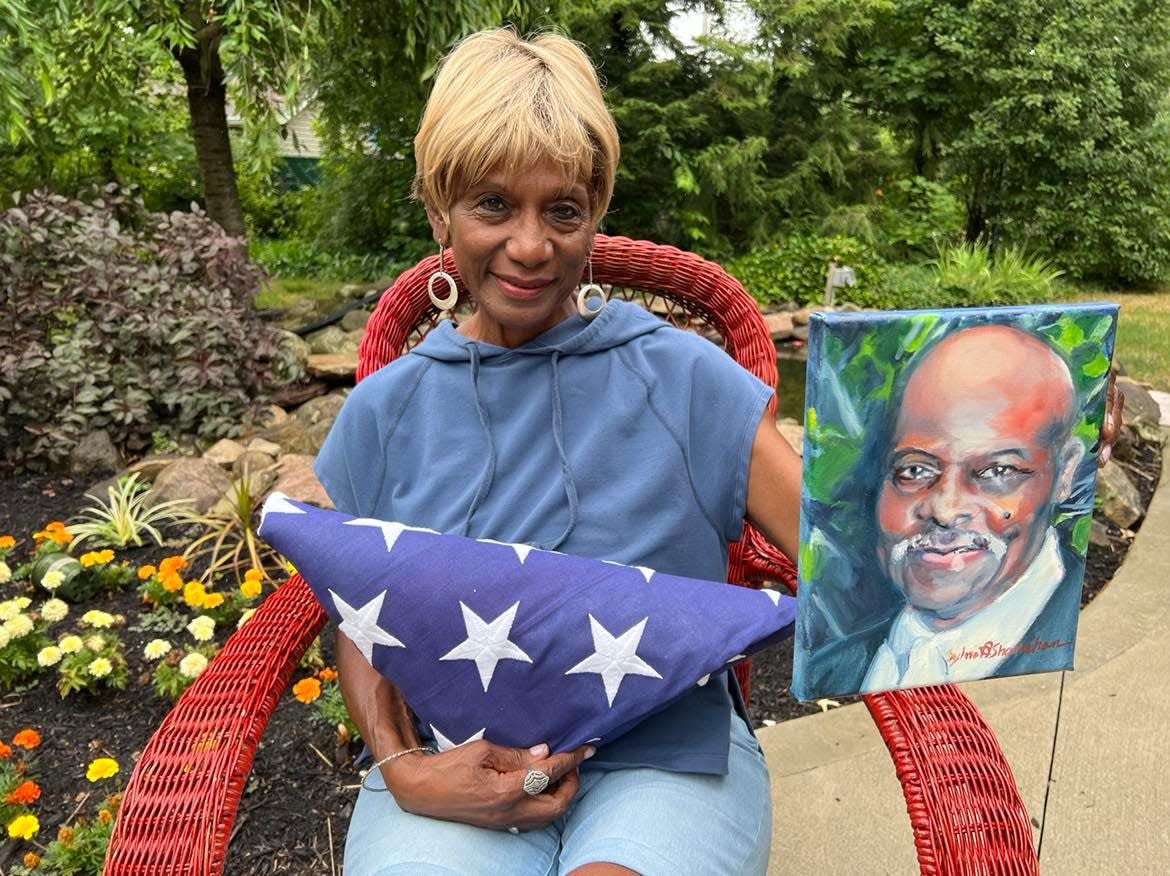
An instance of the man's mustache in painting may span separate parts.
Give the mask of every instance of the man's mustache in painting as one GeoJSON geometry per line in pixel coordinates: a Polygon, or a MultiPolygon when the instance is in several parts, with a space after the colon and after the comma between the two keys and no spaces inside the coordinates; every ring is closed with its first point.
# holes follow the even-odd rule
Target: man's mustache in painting
{"type": "Polygon", "coordinates": [[[1007,542],[993,534],[935,526],[915,535],[897,542],[890,548],[889,564],[892,570],[901,567],[910,551],[927,551],[943,554],[957,553],[964,551],[988,551],[994,555],[997,560],[1002,559],[1007,549],[1007,542]]]}

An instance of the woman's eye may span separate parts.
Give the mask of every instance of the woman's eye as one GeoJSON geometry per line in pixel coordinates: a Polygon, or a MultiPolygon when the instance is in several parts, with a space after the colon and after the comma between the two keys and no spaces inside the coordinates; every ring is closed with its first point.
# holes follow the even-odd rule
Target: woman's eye
{"type": "Polygon", "coordinates": [[[560,204],[553,208],[552,213],[557,220],[565,222],[574,221],[580,218],[581,212],[579,208],[571,204],[560,204]]]}
{"type": "Polygon", "coordinates": [[[499,212],[506,208],[504,202],[500,197],[492,195],[484,197],[478,202],[477,206],[490,212],[499,212]]]}

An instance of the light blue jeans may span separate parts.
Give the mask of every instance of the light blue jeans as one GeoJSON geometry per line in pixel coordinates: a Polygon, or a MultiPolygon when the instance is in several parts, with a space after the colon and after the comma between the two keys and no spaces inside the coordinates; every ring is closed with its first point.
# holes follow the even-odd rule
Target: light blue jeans
{"type": "MultiPolygon", "coordinates": [[[[616,863],[648,876],[765,874],[771,839],[771,804],[769,779],[762,751],[742,720],[733,715],[728,776],[715,776],[637,768],[608,771],[589,769],[582,771],[580,790],[564,816],[542,830],[517,835],[414,815],[400,810],[389,792],[360,791],[346,837],[344,876],[438,876],[445,873],[472,876],[548,876],[567,873],[589,862],[616,863]]],[[[384,787],[377,772],[367,779],[372,787],[384,787]]]]}

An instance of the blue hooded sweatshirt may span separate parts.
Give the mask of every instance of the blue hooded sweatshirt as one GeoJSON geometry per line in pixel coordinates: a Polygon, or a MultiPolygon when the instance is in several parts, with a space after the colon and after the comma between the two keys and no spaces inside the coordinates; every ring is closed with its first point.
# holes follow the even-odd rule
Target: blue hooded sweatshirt
{"type": "MultiPolygon", "coordinates": [[[[338,510],[478,538],[487,538],[652,568],[669,574],[725,581],[729,542],[739,538],[744,517],[751,446],[771,390],[705,338],[672,327],[634,304],[612,300],[591,323],[575,315],[518,348],[506,348],[464,338],[449,321],[439,324],[417,347],[360,382],[348,397],[316,461],[315,471],[338,510]]],[[[725,775],[733,697],[724,673],[599,749],[586,768],[646,767],[725,775]]]]}

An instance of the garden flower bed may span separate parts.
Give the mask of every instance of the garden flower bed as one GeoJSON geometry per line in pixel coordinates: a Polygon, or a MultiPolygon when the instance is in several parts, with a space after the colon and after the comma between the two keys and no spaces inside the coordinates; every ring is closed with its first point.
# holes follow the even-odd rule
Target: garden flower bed
{"type": "MultiPolygon", "coordinates": [[[[0,851],[0,874],[98,873],[122,788],[145,744],[177,695],[241,621],[276,585],[258,572],[244,569],[203,585],[197,581],[206,563],[184,567],[179,556],[199,533],[187,530],[166,545],[110,549],[74,545],[70,579],[50,562],[28,567],[38,545],[42,554],[64,549],[72,539],[67,527],[85,504],[86,486],[59,476],[22,476],[0,480],[0,556],[0,610],[8,640],[0,632],[0,815],[5,833],[0,851]],[[18,673],[15,654],[22,648],[27,671],[18,673]]],[[[294,684],[275,712],[260,746],[235,826],[225,872],[236,874],[317,874],[339,872],[346,827],[360,778],[352,762],[361,745],[337,730],[345,716],[331,663],[331,634],[327,634],[294,675],[294,684]]],[[[837,706],[846,700],[801,705],[787,693],[792,668],[790,641],[755,659],[751,699],[757,727],[837,706]]],[[[1088,552],[1085,603],[1114,575],[1133,533],[1105,523],[1088,552]]],[[[1127,462],[1145,507],[1154,490],[1161,457],[1157,444],[1141,444],[1127,462]]]]}

